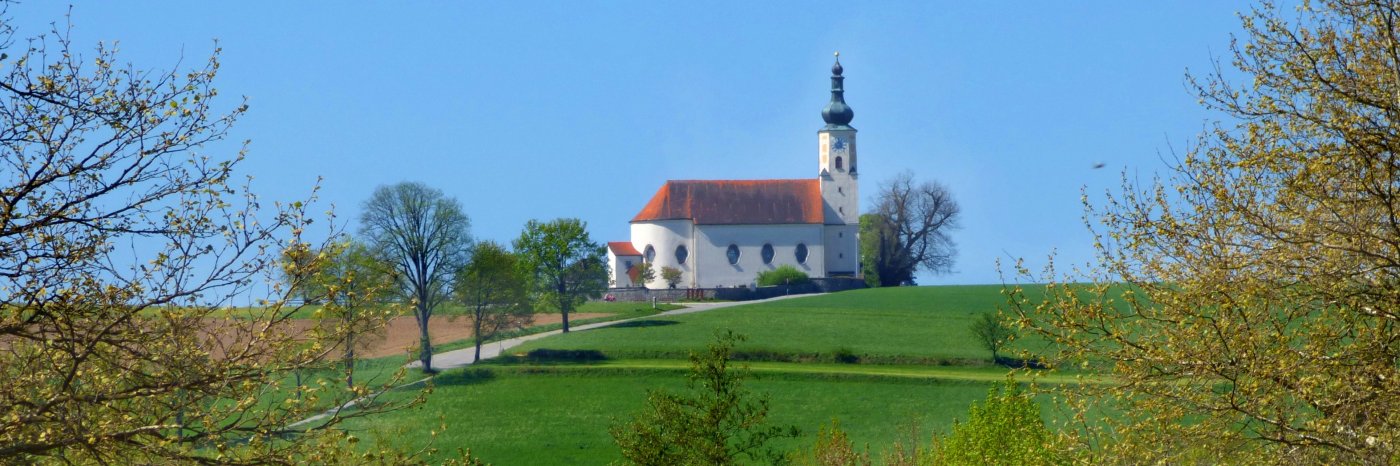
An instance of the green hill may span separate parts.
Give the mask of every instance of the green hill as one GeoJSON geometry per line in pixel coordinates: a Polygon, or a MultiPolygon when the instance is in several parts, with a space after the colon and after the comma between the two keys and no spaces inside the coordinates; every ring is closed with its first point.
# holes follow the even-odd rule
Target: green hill
{"type": "Polygon", "coordinates": [[[976,343],[968,329],[974,317],[1004,305],[999,286],[943,286],[933,287],[869,289],[746,305],[682,315],[650,317],[609,328],[575,332],[538,340],[516,350],[520,355],[534,349],[597,350],[608,359],[583,363],[543,362],[522,358],[497,359],[466,370],[449,371],[435,378],[435,390],[426,405],[352,423],[347,427],[372,439],[399,442],[430,438],[427,433],[446,423],[433,445],[441,451],[470,448],[474,454],[493,464],[608,464],[620,457],[606,429],[642,407],[648,389],[683,387],[687,354],[713,341],[716,330],[732,330],[750,338],[737,349],[752,368],[751,389],[771,396],[773,422],[801,427],[805,436],[777,446],[789,450],[809,446],[817,429],[837,418],[857,444],[868,444],[876,451],[898,440],[908,441],[908,426],[918,426],[918,443],[925,444],[933,433],[945,431],[957,416],[965,416],[969,404],[984,397],[991,384],[1004,379],[1008,370],[990,364],[990,354],[976,343]],[[855,355],[861,364],[836,364],[836,354],[855,355]]]}

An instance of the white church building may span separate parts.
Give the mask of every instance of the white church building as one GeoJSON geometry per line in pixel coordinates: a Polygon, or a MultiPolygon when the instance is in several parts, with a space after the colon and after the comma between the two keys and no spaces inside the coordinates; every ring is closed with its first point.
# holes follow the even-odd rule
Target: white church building
{"type": "Polygon", "coordinates": [[[652,263],[656,278],[645,286],[655,289],[668,287],[660,275],[663,267],[675,267],[682,272],[679,288],[708,288],[752,286],[760,272],[790,264],[813,278],[860,276],[858,237],[859,210],[856,129],[850,126],[854,111],[844,102],[842,69],[839,58],[832,68],[831,99],[821,113],[826,125],[818,131],[818,175],[811,179],[721,180],[671,180],[666,182],[631,221],[630,241],[609,242],[607,259],[614,287],[639,287],[633,267],[642,262],[652,263]]]}

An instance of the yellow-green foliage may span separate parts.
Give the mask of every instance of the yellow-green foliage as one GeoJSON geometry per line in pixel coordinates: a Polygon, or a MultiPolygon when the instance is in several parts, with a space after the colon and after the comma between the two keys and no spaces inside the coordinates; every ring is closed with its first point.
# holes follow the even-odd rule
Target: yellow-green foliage
{"type": "Polygon", "coordinates": [[[1009,381],[990,390],[987,399],[971,407],[966,422],[955,423],[950,433],[946,437],[936,438],[926,464],[959,466],[966,465],[1038,465],[1055,463],[1052,444],[1053,438],[1042,419],[1039,406],[1013,382],[1009,381]]]}
{"type": "Polygon", "coordinates": [[[1400,113],[1399,13],[1393,0],[1324,0],[1280,7],[1268,3],[1242,16],[1245,32],[1233,55],[1242,80],[1232,73],[1192,82],[1206,105],[1227,115],[1232,123],[1215,126],[1162,177],[1144,185],[1125,177],[1123,190],[1089,212],[1100,260],[1088,276],[1059,277],[1052,269],[1030,280],[1057,279],[1042,301],[1011,293],[1021,323],[1056,345],[1061,364],[1105,368],[1120,382],[1095,390],[1061,393],[1082,416],[1105,404],[1118,412],[1101,423],[1082,423],[1082,443],[1123,462],[1192,462],[1195,457],[1255,463],[1389,463],[1400,459],[1400,287],[1400,113]],[[1088,278],[1094,286],[1063,284],[1088,278]],[[1112,289],[1110,283],[1132,284],[1126,289],[1112,289]]]}

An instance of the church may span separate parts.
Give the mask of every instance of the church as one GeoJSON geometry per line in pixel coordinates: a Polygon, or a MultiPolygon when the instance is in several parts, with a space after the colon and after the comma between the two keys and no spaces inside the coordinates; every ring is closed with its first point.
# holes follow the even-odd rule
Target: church
{"type": "Polygon", "coordinates": [[[630,222],[630,241],[609,242],[606,250],[613,288],[646,286],[655,289],[668,287],[660,275],[663,267],[674,267],[682,272],[678,288],[716,288],[754,285],[759,273],[789,264],[813,278],[860,276],[858,237],[859,211],[856,129],[850,126],[854,111],[844,102],[843,71],[838,57],[832,68],[830,101],[821,113],[825,124],[818,132],[818,175],[811,179],[722,180],[670,180],[665,183],[630,222]],[[657,277],[647,284],[637,283],[635,265],[644,262],[652,264],[657,277]]]}

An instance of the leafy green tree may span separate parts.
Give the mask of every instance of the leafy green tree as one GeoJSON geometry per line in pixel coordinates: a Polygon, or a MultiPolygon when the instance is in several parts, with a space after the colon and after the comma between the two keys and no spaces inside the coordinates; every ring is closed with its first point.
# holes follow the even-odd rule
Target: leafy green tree
{"type": "Polygon", "coordinates": [[[302,201],[264,205],[248,185],[235,182],[244,153],[221,155],[199,149],[224,139],[247,107],[236,100],[226,111],[215,87],[220,51],[190,69],[161,70],[123,61],[113,48],[103,46],[84,52],[72,46],[69,29],[31,38],[17,37],[10,17],[0,18],[0,217],[0,389],[0,462],[11,464],[281,464],[328,462],[348,445],[348,434],[334,428],[346,419],[403,405],[387,399],[358,411],[340,411],[300,424],[290,436],[288,425],[365,395],[333,385],[292,388],[286,374],[330,367],[329,348],[345,337],[340,328],[299,329],[291,318],[306,282],[282,277],[310,277],[299,268],[315,268],[320,255],[286,261],[282,251],[318,251],[326,246],[302,237],[311,220],[302,201]]]}
{"type": "Polygon", "coordinates": [[[394,185],[377,187],[363,206],[360,231],[384,262],[390,265],[399,284],[399,292],[411,302],[420,333],[420,363],[424,372],[431,372],[432,346],[429,330],[430,319],[437,307],[450,298],[450,286],[455,273],[465,262],[471,241],[469,220],[456,199],[445,196],[441,191],[416,182],[402,182],[394,185]]]}
{"type": "Polygon", "coordinates": [[[465,267],[457,273],[454,289],[458,302],[464,304],[471,313],[475,346],[474,362],[480,361],[482,343],[502,331],[521,328],[533,321],[534,312],[528,292],[528,279],[519,266],[517,257],[495,242],[483,241],[476,244],[472,249],[471,258],[465,267]]]}
{"type": "Polygon", "coordinates": [[[880,287],[884,281],[903,284],[913,282],[912,274],[906,277],[892,276],[891,267],[887,266],[895,262],[893,243],[893,232],[880,214],[871,213],[861,214],[859,221],[859,243],[862,274],[868,287],[880,287]],[[881,275],[882,269],[889,278],[882,280],[881,275]]]}
{"type": "Polygon", "coordinates": [[[1042,419],[1039,406],[1014,381],[1008,381],[989,390],[987,399],[971,406],[966,422],[955,422],[950,433],[941,438],[937,438],[928,460],[936,465],[1042,465],[1060,462],[1052,443],[1054,438],[1042,419]]]}
{"type": "Polygon", "coordinates": [[[769,404],[767,396],[754,394],[744,387],[743,380],[747,375],[747,368],[730,368],[733,347],[744,338],[731,332],[724,332],[702,353],[692,352],[689,358],[691,367],[688,379],[689,394],[674,394],[661,391],[649,391],[646,409],[633,416],[632,421],[611,427],[610,432],[622,451],[625,463],[642,465],[733,465],[745,460],[754,461],[766,460],[776,462],[783,457],[767,445],[771,440],[798,436],[796,427],[767,426],[769,404]]]}
{"type": "Polygon", "coordinates": [[[522,266],[531,280],[538,299],[557,307],[562,316],[562,330],[567,333],[570,329],[569,314],[574,308],[589,299],[599,297],[606,288],[608,281],[607,270],[604,263],[605,247],[591,241],[584,222],[573,218],[561,218],[546,223],[530,219],[521,235],[513,244],[522,266]]]}
{"type": "Polygon", "coordinates": [[[970,329],[981,345],[992,353],[994,362],[999,359],[999,350],[1015,336],[1015,331],[999,318],[995,313],[988,312],[982,314],[971,324],[970,329]]]}
{"type": "Polygon", "coordinates": [[[650,282],[655,280],[657,275],[653,264],[646,262],[642,262],[634,265],[635,275],[634,282],[639,286],[645,288],[650,282]]]}
{"type": "Polygon", "coordinates": [[[661,274],[663,281],[665,281],[670,289],[675,289],[682,279],[683,273],[679,268],[668,266],[663,266],[661,270],[661,274]]]}
{"type": "Polygon", "coordinates": [[[1212,128],[1163,175],[1143,185],[1124,175],[1123,190],[1089,212],[1099,258],[1088,276],[1057,277],[1052,269],[1032,280],[1053,279],[1045,300],[1030,300],[1017,288],[1012,300],[1023,322],[1056,345],[1061,364],[1104,368],[1113,382],[1062,394],[1082,412],[1107,400],[1120,414],[1081,429],[1083,445],[1100,445],[1103,456],[1134,463],[1190,463],[1204,457],[1259,464],[1389,464],[1400,461],[1400,223],[1400,81],[1395,76],[1400,67],[1400,12],[1391,0],[1321,0],[1282,7],[1267,3],[1242,16],[1246,36],[1233,48],[1233,64],[1240,74],[1213,74],[1191,82],[1206,105],[1231,119],[1212,128]]]}
{"type": "Polygon", "coordinates": [[[771,270],[760,272],[757,276],[757,283],[761,286],[794,285],[802,285],[810,282],[809,276],[804,272],[791,265],[783,265],[771,270]]]}
{"type": "Polygon", "coordinates": [[[882,184],[873,211],[861,217],[861,244],[863,271],[878,280],[880,286],[896,286],[913,284],[916,272],[921,269],[936,273],[945,272],[952,267],[957,248],[950,233],[958,227],[960,208],[950,192],[941,184],[931,181],[916,183],[911,172],[905,171],[882,184]]]}
{"type": "Polygon", "coordinates": [[[315,262],[317,267],[307,267],[313,274],[305,287],[309,295],[323,298],[323,304],[318,317],[334,319],[342,327],[338,332],[344,334],[343,357],[347,385],[353,388],[355,359],[356,337],[383,327],[392,316],[398,314],[401,309],[383,299],[396,291],[396,282],[393,274],[364,243],[347,238],[340,242],[329,245],[315,262]]]}

